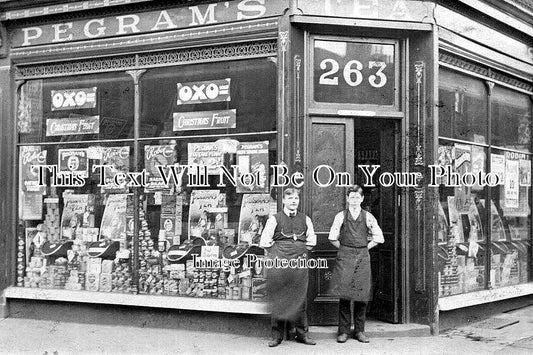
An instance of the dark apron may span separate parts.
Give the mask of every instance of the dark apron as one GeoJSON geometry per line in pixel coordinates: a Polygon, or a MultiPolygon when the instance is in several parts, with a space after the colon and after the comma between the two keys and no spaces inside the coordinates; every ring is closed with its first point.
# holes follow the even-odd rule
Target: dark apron
{"type": "Polygon", "coordinates": [[[331,281],[331,294],[340,298],[360,302],[366,302],[370,301],[371,280],[371,269],[369,252],[367,247],[357,248],[346,247],[341,245],[338,251],[331,281]]]}
{"type": "MultiPolygon", "coordinates": [[[[267,275],[268,279],[267,286],[268,293],[271,306],[272,318],[289,320],[294,318],[305,302],[307,297],[308,279],[308,268],[269,268],[267,275]]],[[[270,250],[270,258],[274,258],[291,260],[300,257],[307,260],[307,252],[306,243],[302,241],[286,240],[279,240],[274,242],[270,250]]]]}

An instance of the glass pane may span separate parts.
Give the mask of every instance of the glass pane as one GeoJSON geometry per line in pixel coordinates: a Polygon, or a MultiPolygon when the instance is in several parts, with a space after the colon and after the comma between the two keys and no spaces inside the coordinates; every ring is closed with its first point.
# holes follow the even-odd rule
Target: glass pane
{"type": "Polygon", "coordinates": [[[531,206],[531,156],[526,154],[494,150],[491,156],[492,170],[504,176],[500,185],[492,188],[491,215],[491,227],[492,253],[490,278],[492,287],[499,287],[528,282],[528,268],[531,251],[531,236],[530,232],[531,206]]]}
{"type": "MultiPolygon", "coordinates": [[[[460,187],[453,187],[454,181],[448,180],[445,175],[440,182],[439,191],[438,222],[438,259],[439,281],[439,296],[447,296],[480,290],[485,288],[485,265],[487,252],[486,237],[488,232],[487,213],[487,202],[485,190],[479,185],[467,186],[459,182],[460,187]]],[[[438,165],[450,167],[451,172],[455,172],[462,176],[469,172],[485,172],[486,152],[484,148],[471,145],[440,141],[438,165]]]]}
{"type": "Polygon", "coordinates": [[[520,150],[526,152],[531,152],[531,101],[528,96],[502,87],[495,86],[492,97],[492,144],[510,149],[520,150]]]}
{"type": "MultiPolygon", "coordinates": [[[[147,178],[142,197],[144,203],[140,217],[141,229],[139,236],[140,263],[139,293],[255,300],[254,295],[250,292],[251,274],[243,279],[239,285],[231,281],[230,274],[218,268],[200,268],[192,264],[192,253],[200,255],[207,251],[206,246],[216,259],[236,257],[243,250],[251,250],[259,243],[260,235],[269,216],[275,213],[277,205],[275,191],[270,186],[270,166],[276,163],[276,134],[237,137],[237,139],[221,139],[210,137],[201,137],[190,139],[146,141],[142,143],[139,165],[147,171],[147,178]],[[258,178],[249,186],[238,182],[242,172],[251,172],[258,178]],[[222,171],[224,166],[233,178],[231,165],[239,166],[235,183],[222,171]]],[[[263,249],[256,248],[261,255],[263,249]]],[[[246,271],[238,267],[237,272],[246,271]]]]}
{"type": "Polygon", "coordinates": [[[229,133],[245,133],[276,130],[276,103],[277,69],[275,62],[270,57],[229,62],[211,63],[153,69],[144,74],[141,79],[142,112],[141,117],[141,137],[204,135],[213,134],[221,135],[229,133]]]}
{"type": "MultiPolygon", "coordinates": [[[[336,171],[346,171],[345,157],[346,155],[346,127],[342,124],[330,124],[314,123],[313,128],[312,156],[311,166],[315,168],[323,164],[331,167],[336,171]]],[[[311,198],[312,208],[311,217],[313,221],[315,232],[329,232],[331,225],[336,214],[345,208],[345,198],[343,189],[336,188],[333,184],[327,187],[321,187],[313,183],[312,186],[311,198]]],[[[328,175],[322,168],[317,177],[319,181],[327,181],[328,175]]]]}
{"type": "Polygon", "coordinates": [[[439,134],[440,136],[470,141],[478,143],[486,143],[488,122],[487,115],[487,94],[485,85],[482,80],[471,77],[441,68],[439,74],[439,134]]]}
{"type": "Polygon", "coordinates": [[[28,81],[21,87],[18,105],[17,122],[20,142],[25,143],[83,141],[101,139],[120,139],[133,137],[134,86],[132,77],[124,73],[107,73],[28,81]]]}
{"type": "Polygon", "coordinates": [[[133,223],[132,194],[129,188],[109,184],[115,175],[131,171],[133,146],[123,143],[101,145],[75,144],[51,146],[21,146],[19,153],[19,204],[20,234],[24,236],[25,252],[23,285],[30,287],[115,292],[134,292],[131,263],[133,257],[131,245],[133,234],[133,223]],[[93,170],[94,165],[106,165],[105,171],[93,170]],[[51,165],[50,169],[36,167],[35,165],[51,165]]]}
{"type": "Polygon", "coordinates": [[[396,86],[395,55],[395,46],[391,44],[314,40],[314,100],[318,102],[346,103],[351,104],[366,104],[391,106],[395,104],[398,91],[396,86]]]}

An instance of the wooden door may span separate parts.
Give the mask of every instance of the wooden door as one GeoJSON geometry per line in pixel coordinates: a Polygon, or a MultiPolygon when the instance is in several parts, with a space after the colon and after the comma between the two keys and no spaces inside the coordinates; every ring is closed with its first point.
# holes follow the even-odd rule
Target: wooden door
{"type": "MultiPolygon", "coordinates": [[[[357,166],[361,164],[377,164],[382,166],[376,175],[383,171],[394,172],[398,165],[398,123],[392,120],[348,118],[313,117],[308,137],[310,175],[306,181],[312,181],[312,170],[323,164],[332,167],[335,172],[348,172],[353,179],[352,183],[364,184],[363,176],[357,166]]],[[[392,187],[385,188],[376,183],[376,188],[365,188],[365,200],[362,206],[369,210],[377,219],[384,232],[385,242],[371,251],[373,279],[373,298],[368,311],[377,318],[391,322],[398,322],[399,318],[399,265],[398,244],[399,246],[398,222],[397,189],[392,187]]],[[[327,239],[335,214],[346,207],[345,189],[333,186],[321,187],[313,182],[308,192],[307,212],[312,219],[317,235],[317,245],[313,250],[312,257],[327,259],[328,268],[310,270],[309,296],[308,311],[310,324],[321,325],[338,324],[338,299],[330,295],[329,290],[332,271],[335,264],[336,250],[327,239]]],[[[318,175],[322,183],[328,177],[318,175]]]]}

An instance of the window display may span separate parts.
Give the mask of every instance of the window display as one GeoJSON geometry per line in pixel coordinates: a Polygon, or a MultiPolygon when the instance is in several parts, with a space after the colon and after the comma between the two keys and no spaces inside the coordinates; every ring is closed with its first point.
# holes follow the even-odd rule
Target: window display
{"type": "Polygon", "coordinates": [[[139,79],[141,109],[138,135],[135,129],[134,96],[135,90],[132,77],[123,73],[111,73],[68,78],[32,80],[21,85],[18,109],[19,154],[19,249],[17,286],[91,291],[251,300],[264,300],[264,272],[255,261],[265,252],[256,245],[265,221],[277,209],[276,196],[270,185],[269,166],[277,162],[276,101],[276,64],[267,57],[229,62],[209,63],[150,69],[139,79]]]}
{"type": "Polygon", "coordinates": [[[478,186],[439,187],[440,198],[438,219],[439,291],[440,297],[480,290],[527,283],[529,279],[531,260],[531,162],[530,145],[531,105],[527,96],[495,85],[491,98],[491,139],[487,142],[485,133],[488,129],[488,111],[481,108],[480,102],[489,102],[489,97],[482,94],[483,82],[446,70],[441,70],[440,143],[438,150],[438,163],[443,166],[450,165],[454,171],[475,173],[489,171],[498,177],[497,183],[478,186]],[[461,94],[451,94],[450,87],[452,82],[465,84],[461,94]],[[465,95],[473,95],[478,98],[466,99],[465,95]],[[456,121],[458,117],[463,119],[463,123],[456,121]],[[469,140],[472,144],[466,144],[463,140],[469,140]],[[464,115],[459,116],[458,108],[464,115]]]}

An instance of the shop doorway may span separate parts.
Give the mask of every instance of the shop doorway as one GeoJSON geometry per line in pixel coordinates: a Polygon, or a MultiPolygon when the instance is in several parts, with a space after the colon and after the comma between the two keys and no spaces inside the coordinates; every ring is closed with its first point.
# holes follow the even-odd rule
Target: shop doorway
{"type": "MultiPolygon", "coordinates": [[[[383,172],[400,172],[400,121],[391,119],[365,118],[313,117],[308,133],[309,145],[310,179],[315,168],[323,164],[329,166],[336,172],[346,172],[352,177],[352,182],[362,185],[371,181],[366,181],[360,165],[380,165],[374,176],[375,187],[364,187],[365,198],[362,207],[371,212],[377,219],[384,233],[385,243],[371,250],[371,256],[373,283],[372,300],[368,308],[369,315],[377,319],[394,323],[400,322],[400,241],[400,227],[399,190],[396,186],[384,187],[378,183],[378,177],[383,172]]],[[[337,324],[337,314],[338,300],[329,294],[329,284],[337,250],[328,242],[329,229],[336,213],[345,208],[345,189],[334,185],[326,187],[313,183],[308,192],[306,206],[314,223],[318,239],[312,257],[327,259],[328,269],[310,271],[309,298],[308,310],[310,323],[316,325],[337,324]]],[[[317,176],[320,182],[324,182],[329,173],[322,169],[317,176]]]]}

